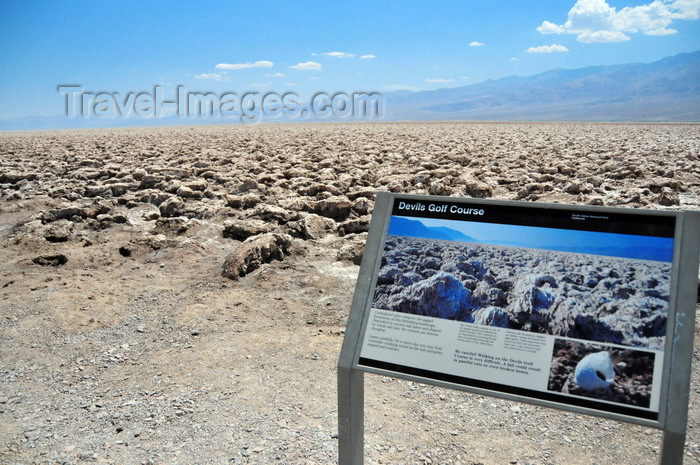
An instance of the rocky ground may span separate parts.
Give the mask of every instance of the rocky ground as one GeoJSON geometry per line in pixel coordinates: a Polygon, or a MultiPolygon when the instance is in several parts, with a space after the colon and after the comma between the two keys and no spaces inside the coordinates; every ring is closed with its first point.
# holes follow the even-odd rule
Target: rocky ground
{"type": "MultiPolygon", "coordinates": [[[[649,208],[700,209],[699,126],[695,125],[539,124],[417,124],[285,125],[10,133],[0,135],[0,464],[161,464],[182,463],[329,464],[337,461],[336,366],[375,190],[649,208]]],[[[365,398],[366,463],[407,464],[656,464],[662,435],[655,430],[367,374],[365,398]]],[[[695,351],[685,463],[700,463],[700,352],[695,351]]]]}
{"type": "Polygon", "coordinates": [[[551,251],[399,236],[389,236],[386,240],[374,298],[374,306],[381,309],[560,336],[660,350],[664,348],[669,296],[670,263],[664,262],[551,251]]]}

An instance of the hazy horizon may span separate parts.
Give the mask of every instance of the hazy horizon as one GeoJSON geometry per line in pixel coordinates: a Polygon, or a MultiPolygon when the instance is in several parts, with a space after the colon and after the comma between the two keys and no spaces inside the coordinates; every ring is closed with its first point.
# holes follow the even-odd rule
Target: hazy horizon
{"type": "MultiPolygon", "coordinates": [[[[4,33],[0,49],[6,64],[0,71],[0,121],[25,121],[31,129],[47,118],[66,117],[69,93],[65,91],[66,85],[87,94],[115,96],[108,105],[140,108],[134,100],[140,94],[160,92],[165,102],[174,100],[179,89],[216,95],[257,93],[296,94],[302,104],[318,93],[335,94],[410,92],[459,87],[512,76],[533,76],[549,70],[650,62],[700,49],[700,3],[662,0],[625,2],[606,0],[550,1],[531,3],[448,2],[434,3],[419,1],[397,4],[330,4],[315,2],[212,3],[205,6],[167,2],[101,4],[97,8],[89,2],[4,4],[0,8],[0,20],[4,33]]],[[[100,121],[100,125],[122,126],[129,120],[120,115],[100,121]]],[[[169,124],[165,118],[179,111],[166,106],[158,124],[169,124]]]]}

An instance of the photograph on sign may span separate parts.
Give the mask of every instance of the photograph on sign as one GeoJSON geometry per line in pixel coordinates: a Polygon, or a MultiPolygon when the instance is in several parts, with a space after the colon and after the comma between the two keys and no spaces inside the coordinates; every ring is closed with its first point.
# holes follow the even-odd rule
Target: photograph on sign
{"type": "Polygon", "coordinates": [[[581,343],[565,339],[555,339],[553,355],[549,377],[548,390],[649,408],[651,403],[653,371],[656,354],[652,352],[581,343]]]}
{"type": "Polygon", "coordinates": [[[359,360],[361,365],[588,408],[653,419],[658,416],[669,307],[674,239],[674,219],[667,217],[650,225],[648,216],[629,214],[596,215],[579,211],[441,202],[395,200],[384,241],[359,360]]]}

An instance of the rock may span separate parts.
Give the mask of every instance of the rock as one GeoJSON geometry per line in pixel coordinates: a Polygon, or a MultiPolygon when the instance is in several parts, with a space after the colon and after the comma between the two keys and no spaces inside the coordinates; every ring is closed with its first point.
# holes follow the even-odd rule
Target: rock
{"type": "Polygon", "coordinates": [[[188,219],[184,217],[163,217],[156,220],[155,231],[162,233],[168,233],[181,234],[185,232],[189,229],[190,224],[188,219]]]}
{"type": "Polygon", "coordinates": [[[521,189],[517,193],[517,199],[524,199],[530,195],[536,193],[541,193],[545,191],[545,184],[537,183],[528,183],[521,189]]]}
{"type": "Polygon", "coordinates": [[[468,196],[476,198],[487,198],[493,196],[493,188],[487,183],[476,180],[471,180],[466,182],[465,187],[465,191],[468,196]]]}
{"type": "Polygon", "coordinates": [[[413,184],[427,184],[434,175],[435,174],[429,171],[419,171],[415,176],[414,181],[413,179],[413,184]]]}
{"type": "Polygon", "coordinates": [[[284,208],[278,206],[263,204],[258,205],[245,216],[250,217],[257,217],[266,222],[275,222],[279,224],[285,224],[290,221],[298,220],[301,215],[297,212],[290,211],[284,208]]]}
{"type": "Polygon", "coordinates": [[[261,202],[261,199],[259,195],[255,193],[250,193],[242,196],[240,195],[230,195],[226,196],[226,202],[229,207],[239,209],[246,209],[253,208],[261,202]]]}
{"type": "Polygon", "coordinates": [[[181,216],[184,212],[185,208],[185,204],[180,198],[176,197],[170,197],[162,202],[159,207],[160,213],[162,217],[172,217],[181,216]]]}
{"type": "Polygon", "coordinates": [[[99,185],[91,185],[85,187],[84,195],[87,197],[91,197],[106,196],[107,193],[111,193],[111,190],[109,186],[99,185]]]}
{"type": "Polygon", "coordinates": [[[675,191],[679,189],[681,185],[677,180],[666,178],[658,178],[658,177],[650,180],[646,185],[650,191],[657,194],[661,192],[663,188],[669,188],[675,191]]]}
{"type": "Polygon", "coordinates": [[[101,228],[104,229],[108,227],[114,222],[114,218],[112,215],[106,214],[102,214],[97,216],[96,220],[100,223],[101,228]]]}
{"type": "Polygon", "coordinates": [[[451,274],[443,272],[439,272],[426,279],[413,284],[399,294],[390,295],[383,299],[375,297],[375,304],[377,308],[414,314],[449,319],[456,319],[467,322],[474,322],[471,312],[473,299],[470,292],[461,281],[451,274]]]}
{"type": "Polygon", "coordinates": [[[45,255],[33,258],[32,262],[38,265],[45,266],[53,266],[55,267],[66,264],[68,260],[66,256],[62,254],[58,254],[54,255],[45,255]]]}
{"type": "Polygon", "coordinates": [[[44,229],[44,237],[46,241],[54,243],[67,242],[71,234],[69,226],[66,224],[59,224],[61,225],[52,224],[44,229]]]}
{"type": "Polygon", "coordinates": [[[159,206],[166,200],[171,197],[168,194],[160,191],[153,190],[142,195],[139,199],[140,202],[144,203],[153,204],[151,205],[159,206]]]}
{"type": "Polygon", "coordinates": [[[359,218],[352,218],[345,221],[339,224],[337,229],[340,236],[343,236],[349,234],[354,234],[368,231],[371,218],[369,215],[359,218]]]}
{"type": "Polygon", "coordinates": [[[295,237],[298,237],[306,240],[311,239],[319,239],[325,236],[328,232],[333,230],[336,224],[331,220],[315,214],[308,214],[299,220],[291,221],[286,224],[286,229],[288,233],[295,237]]]}
{"type": "Polygon", "coordinates": [[[656,200],[660,205],[667,206],[675,206],[680,204],[679,195],[669,187],[662,187],[660,194],[657,196],[656,200]]]}
{"type": "Polygon", "coordinates": [[[70,204],[44,212],[42,220],[47,223],[63,219],[71,219],[76,217],[84,219],[89,218],[95,219],[98,215],[108,213],[112,208],[100,202],[89,205],[70,204]]]}
{"type": "Polygon", "coordinates": [[[164,234],[157,234],[149,237],[143,242],[153,250],[158,250],[167,247],[169,242],[167,238],[164,234]]]}
{"type": "Polygon", "coordinates": [[[155,211],[149,211],[151,212],[147,212],[142,215],[143,220],[148,221],[152,221],[156,220],[160,217],[160,213],[155,211]]]}
{"type": "Polygon", "coordinates": [[[245,220],[226,220],[224,223],[224,228],[222,234],[224,238],[230,238],[242,241],[249,237],[271,232],[273,228],[270,224],[258,219],[247,219],[245,220]]]}
{"type": "Polygon", "coordinates": [[[372,201],[376,195],[376,191],[373,189],[363,189],[352,192],[346,194],[349,199],[353,201],[362,198],[368,199],[368,200],[372,201]]]}
{"type": "Polygon", "coordinates": [[[41,432],[37,430],[32,430],[28,431],[25,431],[24,434],[26,438],[30,441],[34,441],[38,440],[41,436],[41,432]]]}
{"type": "Polygon", "coordinates": [[[111,193],[113,197],[119,197],[124,195],[130,190],[136,187],[132,185],[127,183],[116,183],[110,185],[111,193]]]}
{"type": "Polygon", "coordinates": [[[203,196],[202,192],[193,190],[189,187],[185,186],[181,186],[177,189],[176,194],[180,197],[186,199],[193,199],[200,200],[203,196]]]}
{"type": "Polygon", "coordinates": [[[365,246],[365,242],[363,241],[353,240],[347,243],[346,243],[340,247],[336,256],[336,261],[348,261],[356,265],[360,265],[361,264],[365,246]]]}
{"type": "Polygon", "coordinates": [[[184,186],[185,187],[194,191],[204,192],[207,188],[208,184],[206,180],[200,179],[201,180],[197,180],[185,183],[184,186]]]}
{"type": "Polygon", "coordinates": [[[148,175],[147,171],[141,168],[137,168],[131,172],[131,176],[132,176],[134,180],[141,181],[148,175]]]}
{"type": "Polygon", "coordinates": [[[171,179],[168,183],[161,187],[163,191],[173,194],[176,194],[178,190],[182,187],[182,183],[180,180],[176,179],[171,179]]]}
{"type": "Polygon", "coordinates": [[[590,187],[587,185],[578,181],[572,181],[564,187],[563,191],[570,194],[574,195],[590,193],[591,191],[590,187]]]}
{"type": "Polygon", "coordinates": [[[507,328],[509,323],[509,315],[504,311],[495,307],[490,307],[488,308],[484,308],[474,312],[473,315],[474,323],[476,324],[507,328]]]}
{"type": "Polygon", "coordinates": [[[313,207],[315,212],[320,215],[339,221],[343,221],[350,215],[352,204],[346,196],[336,196],[318,201],[313,207]]]}
{"type": "Polygon", "coordinates": [[[290,198],[282,198],[277,202],[279,206],[285,209],[297,212],[308,212],[312,211],[312,209],[307,201],[303,198],[295,197],[290,198]]]}
{"type": "Polygon", "coordinates": [[[429,187],[428,192],[430,195],[449,196],[453,193],[453,189],[442,180],[438,180],[436,181],[431,181],[429,187]]]}
{"type": "Polygon", "coordinates": [[[580,387],[586,390],[592,390],[609,387],[615,377],[615,373],[612,361],[609,352],[603,351],[589,354],[585,357],[577,364],[574,375],[576,384],[580,387]]]}
{"type": "Polygon", "coordinates": [[[156,187],[163,179],[162,177],[153,175],[146,175],[141,178],[140,189],[152,189],[156,187]]]}
{"type": "Polygon", "coordinates": [[[313,197],[321,193],[327,193],[331,195],[337,195],[341,192],[332,185],[323,183],[312,183],[307,186],[302,186],[296,189],[298,194],[304,196],[309,196],[313,197]]]}
{"type": "Polygon", "coordinates": [[[369,213],[371,206],[370,202],[367,198],[359,197],[354,200],[351,207],[354,212],[360,215],[364,215],[369,213]]]}
{"type": "Polygon", "coordinates": [[[236,193],[243,193],[252,190],[257,190],[259,189],[259,185],[256,180],[251,179],[247,179],[240,184],[236,190],[236,193]]]}
{"type": "Polygon", "coordinates": [[[0,184],[16,184],[23,180],[27,179],[32,180],[36,178],[36,175],[26,173],[12,172],[6,172],[4,173],[0,173],[0,184]]]}
{"type": "Polygon", "coordinates": [[[222,276],[232,279],[237,279],[244,276],[258,268],[264,263],[268,263],[273,260],[282,260],[287,253],[293,239],[288,234],[274,233],[267,233],[261,235],[250,237],[236,247],[232,253],[227,257],[223,265],[222,276]]]}

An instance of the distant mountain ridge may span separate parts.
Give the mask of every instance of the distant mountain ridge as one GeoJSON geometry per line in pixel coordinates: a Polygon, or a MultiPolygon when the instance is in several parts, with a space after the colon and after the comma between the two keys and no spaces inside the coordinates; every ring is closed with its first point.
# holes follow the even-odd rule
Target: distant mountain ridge
{"type": "MultiPolygon", "coordinates": [[[[560,252],[598,256],[615,257],[629,259],[648,260],[666,262],[671,262],[673,257],[673,245],[671,241],[670,247],[650,247],[646,248],[632,247],[621,247],[603,246],[599,247],[594,245],[589,246],[576,244],[560,244],[544,245],[537,249],[560,252]]],[[[515,242],[502,242],[493,242],[492,245],[533,249],[534,248],[515,242]]]]}
{"type": "MultiPolygon", "coordinates": [[[[384,93],[384,115],[378,120],[389,121],[601,121],[700,122],[700,51],[676,55],[648,64],[639,63],[589,67],[574,69],[555,69],[529,77],[511,76],[466,86],[416,92],[401,91],[384,93]]],[[[27,116],[11,119],[0,119],[0,131],[57,129],[224,124],[236,124],[235,119],[216,117],[113,118],[50,116],[27,116]]],[[[270,123],[321,122],[357,122],[355,118],[312,117],[294,118],[262,118],[262,122],[270,123]]],[[[378,121],[375,117],[364,121],[378,121]]]]}
{"type": "Polygon", "coordinates": [[[600,256],[618,257],[622,258],[671,262],[673,257],[673,239],[638,237],[643,243],[629,244],[629,237],[626,243],[619,238],[613,243],[608,242],[597,243],[593,241],[580,240],[576,241],[571,239],[567,242],[552,243],[528,244],[518,240],[505,240],[500,237],[495,237],[480,240],[447,226],[427,226],[420,221],[398,216],[392,216],[387,234],[391,235],[438,240],[478,243],[478,244],[543,250],[600,256]]]}
{"type": "Polygon", "coordinates": [[[669,122],[700,121],[700,51],[673,56],[648,64],[637,63],[608,66],[597,66],[575,69],[557,69],[527,77],[513,76],[466,86],[410,93],[396,92],[385,94],[385,118],[392,120],[549,121],[650,121],[669,122]]]}
{"type": "Polygon", "coordinates": [[[430,227],[426,226],[421,222],[417,220],[412,220],[402,217],[392,216],[388,230],[388,234],[393,235],[405,236],[422,238],[468,242],[476,242],[475,239],[456,230],[446,227],[430,227]]]}

